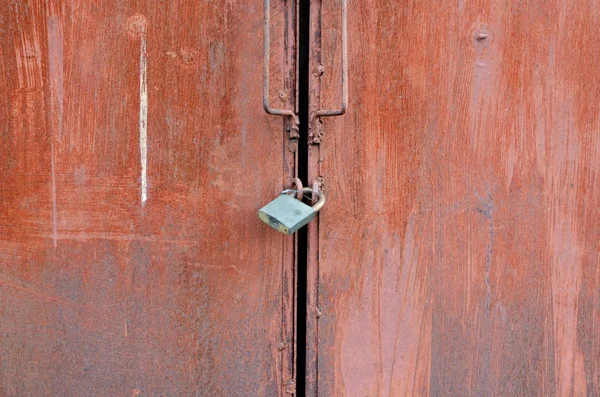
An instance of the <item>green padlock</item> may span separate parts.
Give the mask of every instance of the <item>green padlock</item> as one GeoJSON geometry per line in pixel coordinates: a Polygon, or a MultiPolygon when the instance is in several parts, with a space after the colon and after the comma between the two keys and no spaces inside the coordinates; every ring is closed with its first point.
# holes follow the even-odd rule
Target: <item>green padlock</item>
{"type": "MultiPolygon", "coordinates": [[[[325,204],[326,200],[324,193],[318,192],[319,199],[315,205],[311,207],[303,203],[292,196],[288,193],[296,193],[296,190],[284,190],[277,198],[258,211],[259,218],[264,222],[273,228],[284,234],[291,235],[314,219],[325,204]]],[[[302,193],[313,193],[313,190],[309,188],[303,188],[302,193]]]]}

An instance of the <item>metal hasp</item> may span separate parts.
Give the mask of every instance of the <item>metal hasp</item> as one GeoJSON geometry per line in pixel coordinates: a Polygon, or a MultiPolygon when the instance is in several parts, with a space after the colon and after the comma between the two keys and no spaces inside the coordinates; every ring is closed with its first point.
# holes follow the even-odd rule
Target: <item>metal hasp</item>
{"type": "Polygon", "coordinates": [[[270,8],[270,0],[264,0],[264,43],[263,88],[263,106],[266,113],[278,116],[291,117],[291,128],[295,131],[299,131],[299,118],[293,110],[281,109],[275,109],[270,106],[269,96],[270,74],[270,17],[271,13],[270,8]]]}
{"type": "MultiPolygon", "coordinates": [[[[326,202],[326,198],[324,194],[319,191],[319,199],[315,205],[311,207],[303,203],[292,196],[288,195],[287,192],[294,192],[296,191],[284,191],[280,196],[264,207],[260,209],[258,215],[261,220],[273,228],[284,234],[291,235],[314,219],[319,211],[322,209],[326,202]]],[[[305,193],[313,193],[313,189],[305,188],[301,190],[305,193]]]]}
{"type": "MultiPolygon", "coordinates": [[[[341,65],[342,71],[341,75],[342,95],[342,103],[340,108],[336,109],[319,109],[314,112],[311,118],[311,122],[314,123],[321,117],[327,117],[340,116],[345,114],[348,106],[348,25],[348,11],[347,0],[342,0],[342,44],[341,65]]],[[[312,137],[312,143],[319,143],[320,139],[316,138],[321,134],[312,137]]],[[[318,124],[315,128],[321,128],[318,124]]]]}

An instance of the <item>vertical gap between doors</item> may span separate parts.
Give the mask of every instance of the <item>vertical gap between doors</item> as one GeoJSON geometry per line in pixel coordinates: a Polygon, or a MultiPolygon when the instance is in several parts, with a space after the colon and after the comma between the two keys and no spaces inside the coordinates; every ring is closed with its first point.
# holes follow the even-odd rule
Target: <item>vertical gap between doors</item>
{"type": "MultiPolygon", "coordinates": [[[[299,96],[298,112],[300,121],[298,160],[298,176],[307,186],[311,186],[308,180],[308,134],[309,110],[309,62],[310,40],[310,0],[298,0],[299,10],[299,27],[298,40],[299,62],[298,66],[299,96]]],[[[296,397],[305,397],[306,391],[306,351],[307,299],[307,259],[308,249],[307,228],[305,227],[298,232],[297,271],[297,319],[296,390],[296,397]]]]}

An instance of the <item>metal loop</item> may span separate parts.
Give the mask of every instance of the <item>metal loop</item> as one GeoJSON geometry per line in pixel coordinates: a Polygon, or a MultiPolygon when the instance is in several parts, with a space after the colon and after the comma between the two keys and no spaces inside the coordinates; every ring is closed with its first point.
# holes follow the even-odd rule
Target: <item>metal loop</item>
{"type": "Polygon", "coordinates": [[[270,72],[269,73],[270,64],[270,0],[264,0],[264,54],[263,77],[263,106],[266,113],[279,116],[291,117],[292,130],[299,130],[299,117],[291,110],[271,108],[269,101],[269,94],[270,72]]]}
{"type": "Polygon", "coordinates": [[[292,193],[297,194],[298,192],[297,190],[291,189],[284,189],[283,191],[279,193],[279,195],[283,195],[288,194],[288,195],[292,193]]]}
{"type": "Polygon", "coordinates": [[[281,192],[280,195],[294,193],[311,194],[316,193],[318,196],[318,200],[312,207],[316,212],[320,211],[322,209],[326,202],[326,197],[323,192],[319,191],[315,192],[312,188],[306,188],[306,187],[301,190],[286,189],[281,192]]]}
{"type": "Polygon", "coordinates": [[[297,191],[296,197],[298,200],[302,200],[303,194],[303,185],[302,181],[298,178],[294,178],[291,183],[291,188],[292,188],[297,191]]]}
{"type": "Polygon", "coordinates": [[[320,188],[319,183],[316,179],[313,183],[312,189],[313,189],[311,200],[311,204],[315,204],[320,196],[319,197],[320,192],[320,188]]]}
{"type": "MultiPolygon", "coordinates": [[[[322,209],[326,202],[326,197],[323,192],[319,191],[315,192],[319,197],[318,201],[311,207],[317,212],[322,209]]],[[[304,188],[304,191],[308,193],[313,193],[313,190],[314,189],[308,188],[304,188]]]]}

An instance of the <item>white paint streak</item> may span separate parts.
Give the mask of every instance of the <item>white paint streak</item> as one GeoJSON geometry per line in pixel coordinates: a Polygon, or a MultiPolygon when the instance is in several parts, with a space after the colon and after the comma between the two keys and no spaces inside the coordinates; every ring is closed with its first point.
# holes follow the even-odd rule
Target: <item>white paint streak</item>
{"type": "Polygon", "coordinates": [[[52,125],[54,132],[57,132],[59,142],[62,142],[63,136],[63,118],[64,102],[63,98],[64,84],[63,61],[63,52],[64,54],[62,28],[58,17],[51,15],[48,19],[48,47],[49,69],[49,80],[51,93],[52,125]]]}
{"type": "Polygon", "coordinates": [[[147,62],[146,39],[145,29],[142,29],[140,33],[141,42],[140,43],[140,107],[139,124],[140,146],[141,181],[141,201],[143,207],[147,200],[147,130],[148,108],[147,74],[147,62]]]}
{"type": "Polygon", "coordinates": [[[52,143],[51,148],[51,182],[52,204],[52,225],[53,245],[55,249],[57,246],[58,235],[57,230],[57,209],[56,188],[55,165],[54,150],[54,146],[52,143]]]}
{"type": "Polygon", "coordinates": [[[49,70],[50,106],[50,125],[49,127],[51,135],[51,183],[52,205],[52,233],[53,245],[56,249],[58,240],[57,221],[57,204],[56,183],[55,160],[55,152],[54,148],[57,136],[58,138],[58,143],[62,142],[63,136],[63,90],[64,86],[63,69],[63,37],[62,28],[59,17],[51,15],[48,18],[48,25],[47,42],[48,48],[49,70]]]}

